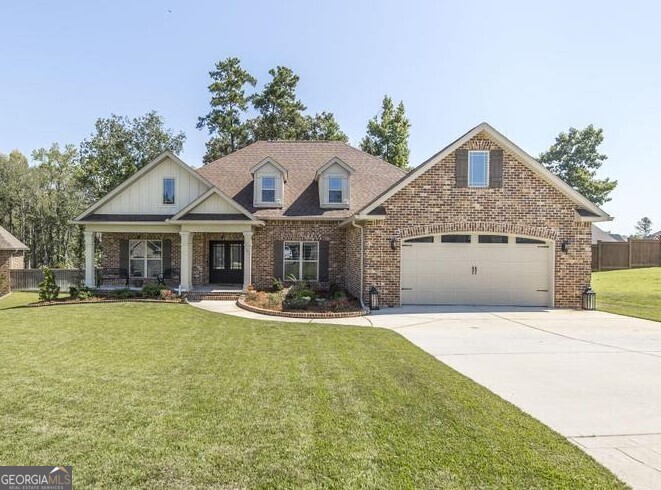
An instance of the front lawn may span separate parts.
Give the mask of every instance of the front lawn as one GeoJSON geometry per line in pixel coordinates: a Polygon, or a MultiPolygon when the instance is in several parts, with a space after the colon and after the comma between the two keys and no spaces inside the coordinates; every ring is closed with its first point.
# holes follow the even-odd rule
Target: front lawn
{"type": "Polygon", "coordinates": [[[592,274],[592,285],[597,294],[597,309],[609,312],[654,320],[661,321],[661,267],[596,272],[592,274]]]}
{"type": "Polygon", "coordinates": [[[298,488],[303,487],[346,488],[624,488],[615,477],[572,444],[508,403],[429,356],[390,330],[253,321],[220,315],[177,304],[95,304],[26,308],[8,308],[35,300],[34,295],[16,293],[0,301],[0,427],[0,465],[73,465],[74,487],[142,488],[298,488]]]}

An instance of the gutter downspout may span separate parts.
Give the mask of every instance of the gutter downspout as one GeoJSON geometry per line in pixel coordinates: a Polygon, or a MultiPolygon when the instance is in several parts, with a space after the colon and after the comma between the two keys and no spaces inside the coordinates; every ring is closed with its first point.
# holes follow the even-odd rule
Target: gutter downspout
{"type": "Polygon", "coordinates": [[[364,284],[363,280],[364,276],[364,227],[356,224],[355,220],[352,220],[351,223],[353,227],[360,229],[360,292],[359,299],[361,308],[366,309],[363,299],[364,291],[364,284]]]}

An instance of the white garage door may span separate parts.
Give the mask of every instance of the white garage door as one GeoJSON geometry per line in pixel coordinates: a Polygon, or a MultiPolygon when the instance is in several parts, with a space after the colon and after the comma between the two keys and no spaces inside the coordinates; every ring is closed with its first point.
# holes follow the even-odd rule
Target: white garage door
{"type": "Polygon", "coordinates": [[[402,240],[401,284],[402,304],[516,305],[525,306],[551,306],[551,256],[553,249],[551,242],[514,236],[471,233],[438,235],[402,240]]]}

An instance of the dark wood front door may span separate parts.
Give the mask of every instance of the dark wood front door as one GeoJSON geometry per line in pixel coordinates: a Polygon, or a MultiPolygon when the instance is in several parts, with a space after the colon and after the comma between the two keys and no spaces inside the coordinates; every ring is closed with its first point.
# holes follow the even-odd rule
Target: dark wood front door
{"type": "Polygon", "coordinates": [[[244,246],[243,242],[237,241],[211,241],[209,245],[209,283],[214,284],[243,284],[243,272],[244,246]]]}

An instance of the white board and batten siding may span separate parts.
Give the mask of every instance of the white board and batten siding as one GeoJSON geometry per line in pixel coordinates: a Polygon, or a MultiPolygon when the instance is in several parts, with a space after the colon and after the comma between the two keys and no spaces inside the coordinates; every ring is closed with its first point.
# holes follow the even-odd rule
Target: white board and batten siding
{"type": "Polygon", "coordinates": [[[167,157],[160,163],[99,208],[95,213],[102,214],[175,214],[207,191],[210,188],[194,175],[167,157]],[[164,205],[162,201],[163,193],[163,178],[175,178],[175,205],[164,205]]]}
{"type": "Polygon", "coordinates": [[[215,193],[213,193],[201,202],[188,211],[189,213],[200,214],[231,214],[242,215],[241,211],[240,211],[230,203],[219,195],[215,193]]]}
{"type": "Polygon", "coordinates": [[[489,305],[537,306],[552,306],[553,256],[553,242],[533,243],[517,243],[516,236],[508,236],[508,243],[479,243],[477,234],[471,234],[471,243],[442,243],[440,235],[434,236],[434,241],[430,243],[402,242],[401,268],[402,304],[489,305]]]}

